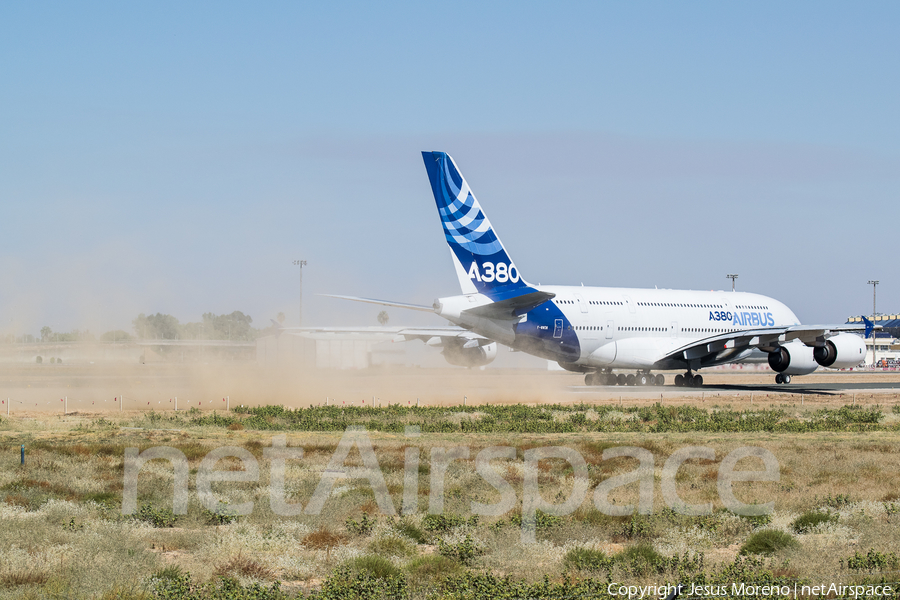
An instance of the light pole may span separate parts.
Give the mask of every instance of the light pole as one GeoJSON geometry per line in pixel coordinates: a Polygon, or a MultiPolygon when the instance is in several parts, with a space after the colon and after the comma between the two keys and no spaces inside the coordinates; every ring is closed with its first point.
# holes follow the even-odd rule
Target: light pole
{"type": "MultiPolygon", "coordinates": [[[[874,325],[876,318],[876,287],[880,282],[877,280],[870,280],[866,283],[873,286],[873,313],[872,320],[874,325]]],[[[876,356],[876,336],[874,328],[872,331],[873,359],[873,367],[874,369],[877,363],[876,356]]]]}
{"type": "Polygon", "coordinates": [[[728,274],[727,273],[726,278],[730,278],[732,281],[732,290],[734,293],[735,289],[735,280],[740,276],[737,274],[728,274]]]}
{"type": "Polygon", "coordinates": [[[294,260],[293,264],[300,267],[300,310],[299,314],[300,318],[299,322],[299,326],[302,326],[302,271],[303,267],[307,265],[307,260],[294,260]]]}

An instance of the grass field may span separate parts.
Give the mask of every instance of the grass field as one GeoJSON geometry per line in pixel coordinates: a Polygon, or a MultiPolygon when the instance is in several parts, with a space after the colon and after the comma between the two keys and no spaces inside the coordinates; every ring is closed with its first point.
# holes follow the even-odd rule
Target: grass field
{"type": "MultiPolygon", "coordinates": [[[[315,406],[304,409],[234,407],[230,413],[209,410],[56,414],[33,412],[0,421],[0,598],[271,598],[309,596],[324,598],[610,597],[606,584],[801,582],[867,582],[900,580],[897,552],[900,540],[900,417],[889,394],[868,400],[799,403],[786,397],[753,403],[721,398],[658,404],[650,400],[619,406],[616,401],[530,406],[501,403],[472,406],[315,406]],[[287,461],[285,488],[288,501],[308,507],[346,428],[366,428],[396,515],[383,515],[363,467],[362,453],[353,448],[320,514],[276,515],[269,506],[271,460],[266,451],[278,436],[304,451],[302,459],[287,461]],[[637,469],[636,459],[602,459],[604,449],[635,446],[652,452],[653,514],[610,516],[596,509],[592,495],[599,483],[637,469]],[[743,518],[724,510],[717,487],[718,468],[725,456],[740,446],[764,447],[778,459],[779,480],[735,483],[735,495],[744,503],[775,502],[772,515],[743,518]],[[188,514],[172,514],[175,484],[172,465],[159,459],[145,464],[138,479],[138,511],[122,515],[125,449],[170,446],[182,452],[190,465],[188,514]],[[213,483],[213,495],[228,504],[212,512],[202,507],[196,480],[202,459],[222,445],[245,449],[260,465],[257,481],[213,483]],[[715,458],[686,460],[674,480],[677,493],[684,503],[712,503],[712,514],[686,516],[667,506],[662,494],[663,466],[672,453],[688,445],[712,448],[715,458]],[[491,446],[512,446],[514,458],[495,460],[491,467],[516,493],[512,509],[494,517],[475,516],[471,503],[496,504],[503,495],[476,470],[475,455],[491,446]],[[523,538],[523,488],[532,476],[545,503],[561,504],[584,482],[589,490],[576,510],[564,515],[536,512],[534,544],[523,538]],[[541,460],[531,473],[522,459],[528,451],[553,445],[574,449],[587,463],[585,483],[563,459],[541,460]],[[417,449],[415,513],[402,515],[407,455],[417,449]],[[438,465],[441,450],[467,446],[469,457],[438,465]],[[442,512],[429,515],[439,481],[443,481],[442,512]],[[236,517],[230,507],[253,501],[251,514],[236,517]],[[420,427],[421,437],[406,436],[407,426],[420,427]],[[20,465],[20,446],[26,446],[26,464],[20,465]]],[[[638,482],[615,488],[608,499],[618,507],[639,501],[638,482]]],[[[221,471],[241,471],[241,461],[229,457],[216,464],[221,471]]],[[[760,462],[747,458],[738,469],[761,469],[760,462]]]]}

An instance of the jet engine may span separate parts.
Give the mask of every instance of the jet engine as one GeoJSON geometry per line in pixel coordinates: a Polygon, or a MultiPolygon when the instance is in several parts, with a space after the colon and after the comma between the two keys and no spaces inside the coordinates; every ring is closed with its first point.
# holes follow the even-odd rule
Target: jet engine
{"type": "Polygon", "coordinates": [[[791,375],[802,375],[811,373],[815,371],[818,365],[813,355],[813,348],[805,345],[800,342],[792,342],[778,348],[774,351],[769,353],[768,358],[768,364],[775,372],[791,375]]]}
{"type": "Polygon", "coordinates": [[[492,342],[485,345],[474,345],[466,347],[472,341],[460,338],[453,338],[452,341],[444,339],[442,353],[447,362],[452,365],[466,367],[479,367],[484,366],[492,362],[497,357],[497,342],[492,342]]]}
{"type": "Polygon", "coordinates": [[[864,340],[858,335],[843,333],[832,337],[825,341],[825,345],[814,348],[813,357],[820,366],[836,369],[841,369],[855,367],[865,360],[866,352],[864,340]]]}

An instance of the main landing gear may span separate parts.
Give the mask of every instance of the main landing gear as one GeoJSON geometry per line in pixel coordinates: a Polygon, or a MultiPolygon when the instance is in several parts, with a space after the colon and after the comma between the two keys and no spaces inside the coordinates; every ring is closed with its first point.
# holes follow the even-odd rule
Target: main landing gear
{"type": "Polygon", "coordinates": [[[789,384],[791,381],[791,376],[788,374],[782,374],[780,373],[776,375],[775,380],[776,384],[789,384]]]}
{"type": "Polygon", "coordinates": [[[701,387],[703,384],[703,380],[702,376],[698,374],[694,375],[690,371],[683,375],[676,375],[674,382],[677,387],[701,387]]]}
{"type": "Polygon", "coordinates": [[[616,385],[625,386],[663,386],[665,383],[665,377],[661,374],[654,375],[650,373],[625,374],[623,373],[615,374],[611,372],[594,372],[585,374],[585,384],[589,386],[596,386],[601,385],[612,386],[616,385]]]}

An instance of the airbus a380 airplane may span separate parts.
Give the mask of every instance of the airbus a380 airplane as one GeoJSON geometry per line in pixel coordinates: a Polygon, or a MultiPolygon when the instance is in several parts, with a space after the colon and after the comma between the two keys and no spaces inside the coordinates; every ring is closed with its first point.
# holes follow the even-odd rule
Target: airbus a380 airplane
{"type": "Polygon", "coordinates": [[[685,370],[673,380],[676,386],[702,386],[703,378],[695,372],[702,368],[767,356],[778,383],[790,383],[792,375],[810,374],[820,366],[837,369],[858,366],[865,358],[864,340],[850,330],[870,335],[874,325],[802,325],[790,308],[775,299],[753,293],[535,285],[526,283],[450,155],[442,152],[423,152],[423,157],[462,294],[435,300],[433,307],[347,296],[335,297],[437,313],[459,327],[399,330],[400,335],[442,345],[450,363],[471,366],[485,365],[496,357],[497,343],[559,363],[564,369],[584,373],[586,385],[664,385],[664,375],[651,373],[656,370],[685,370]]]}

